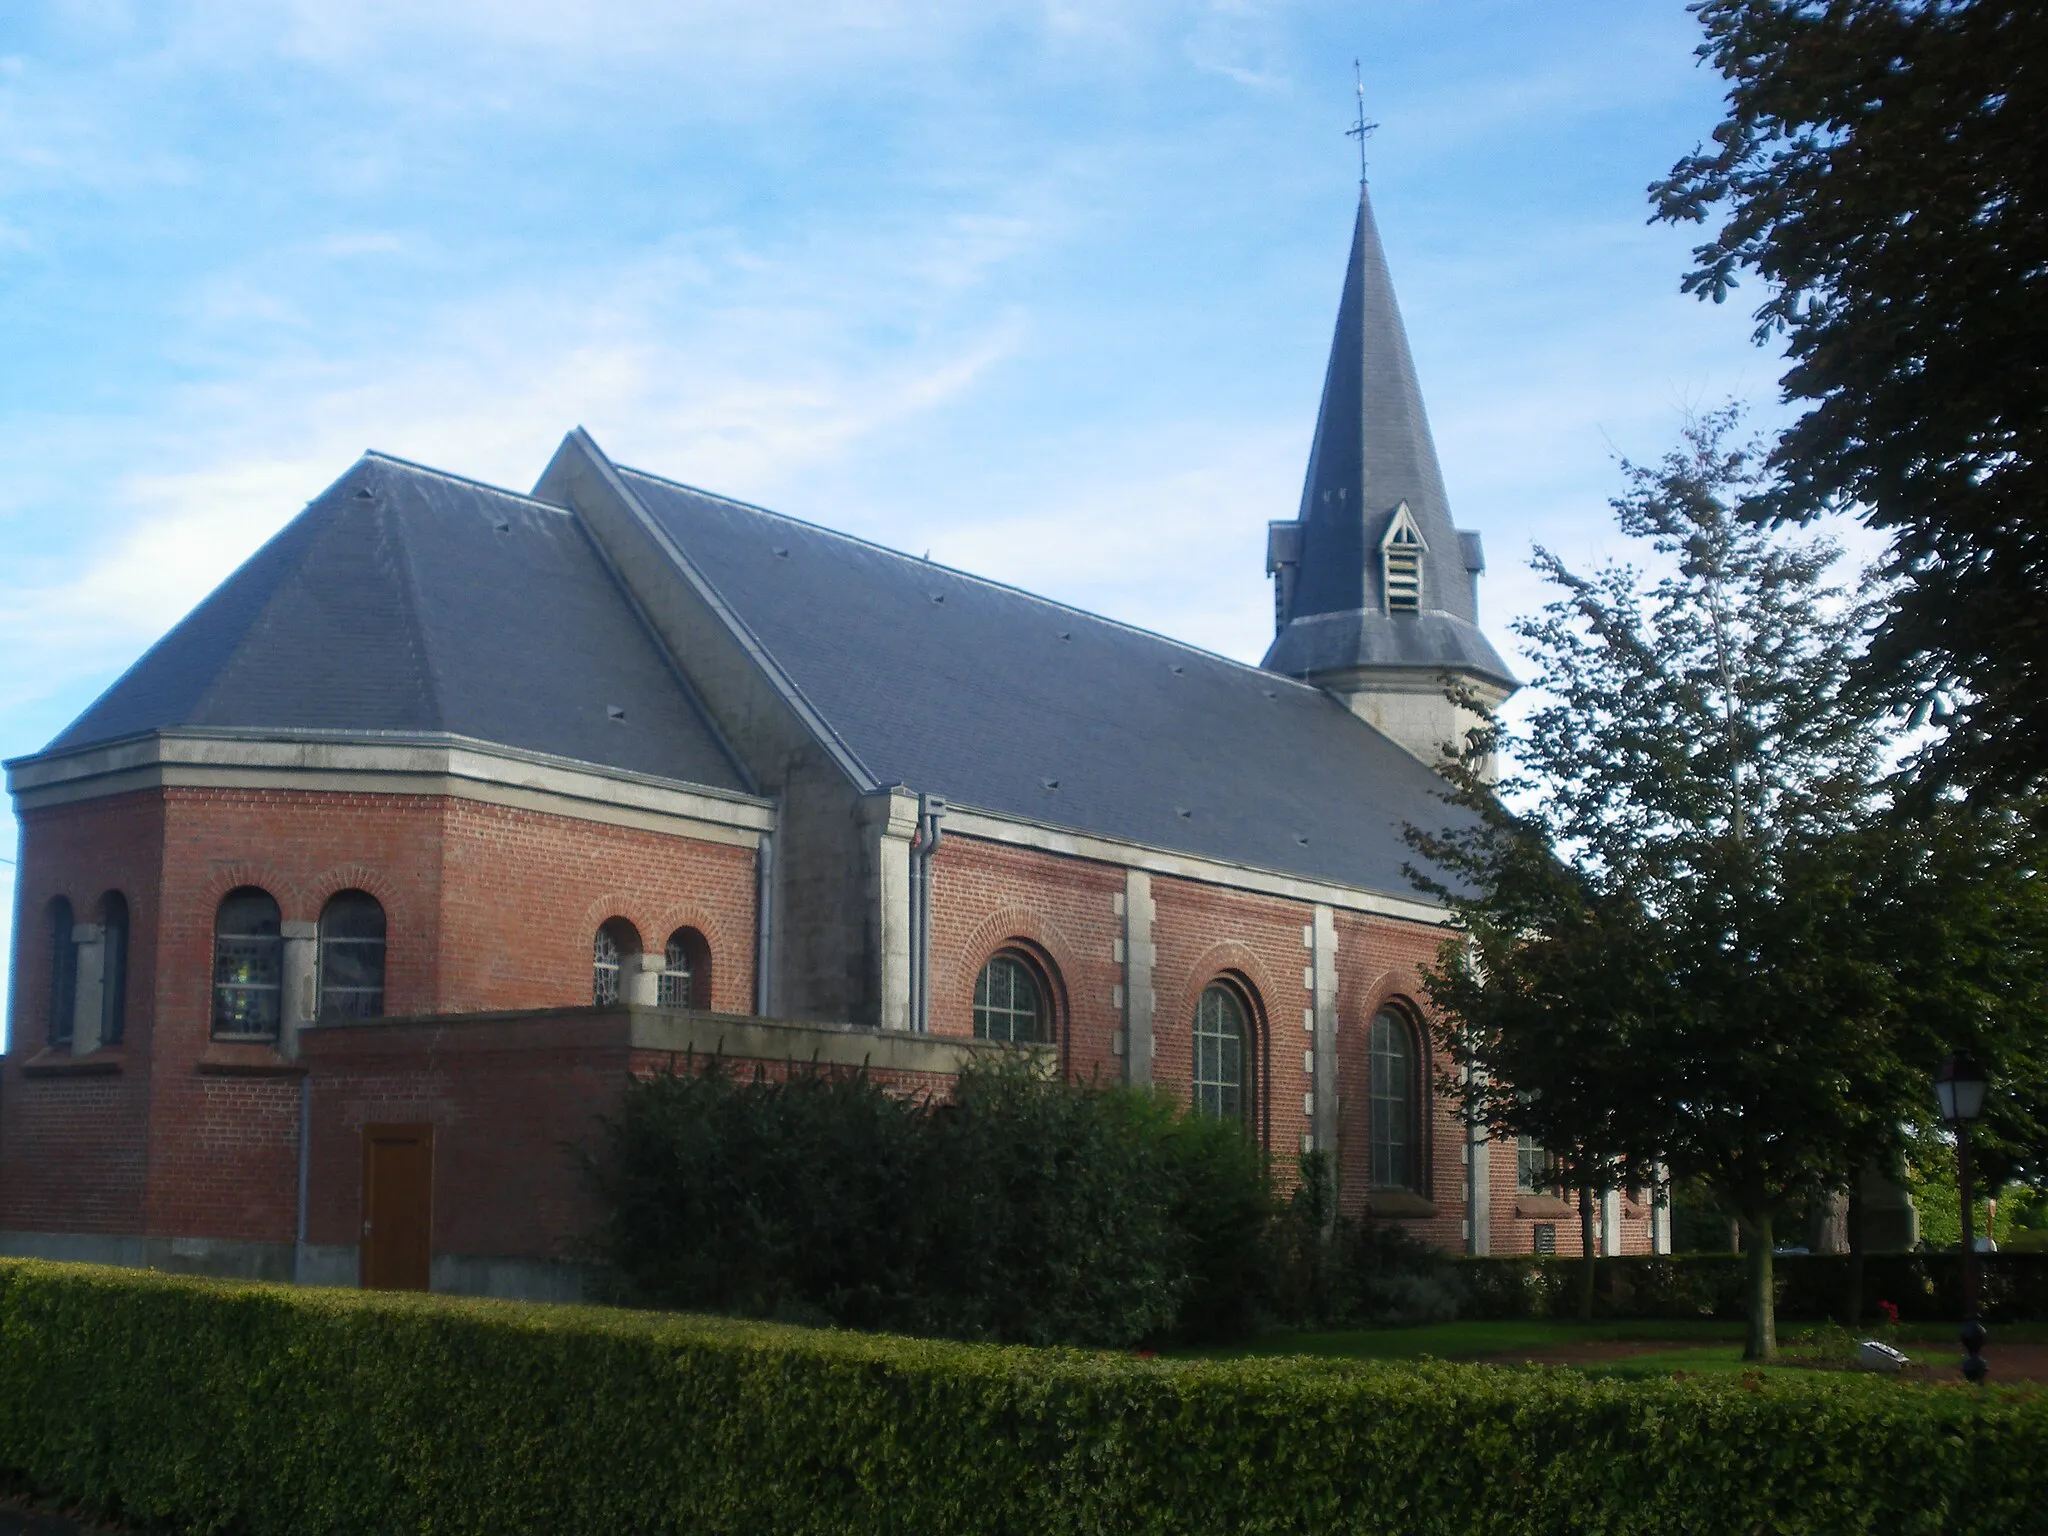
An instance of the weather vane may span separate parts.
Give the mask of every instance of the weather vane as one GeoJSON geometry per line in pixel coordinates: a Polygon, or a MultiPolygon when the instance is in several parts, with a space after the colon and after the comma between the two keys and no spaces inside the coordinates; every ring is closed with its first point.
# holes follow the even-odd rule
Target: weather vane
{"type": "Polygon", "coordinates": [[[1381,125],[1368,121],[1365,115],[1362,70],[1359,60],[1354,59],[1357,101],[1357,118],[1354,126],[1346,130],[1346,136],[1356,138],[1359,144],[1361,184],[1366,181],[1366,139],[1381,125]]]}

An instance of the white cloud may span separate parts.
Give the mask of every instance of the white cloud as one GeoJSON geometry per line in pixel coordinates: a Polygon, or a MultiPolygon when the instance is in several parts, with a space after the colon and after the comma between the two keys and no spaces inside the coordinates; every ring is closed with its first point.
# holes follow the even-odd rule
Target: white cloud
{"type": "MultiPolygon", "coordinates": [[[[688,326],[633,303],[646,274],[627,273],[593,287],[610,296],[577,304],[561,291],[510,290],[461,305],[407,334],[401,346],[349,356],[311,350],[257,364],[227,380],[184,389],[146,441],[131,440],[90,518],[91,535],[66,557],[14,562],[0,585],[0,645],[13,657],[0,706],[42,696],[118,666],[161,633],[366,448],[376,448],[519,489],[531,483],[567,427],[586,423],[611,450],[667,472],[759,498],[880,431],[948,405],[1014,349],[1021,329],[1013,318],[950,330],[901,351],[864,355],[847,344],[834,317],[810,307],[711,314],[688,326]]],[[[71,433],[75,452],[91,434],[71,433]]]]}

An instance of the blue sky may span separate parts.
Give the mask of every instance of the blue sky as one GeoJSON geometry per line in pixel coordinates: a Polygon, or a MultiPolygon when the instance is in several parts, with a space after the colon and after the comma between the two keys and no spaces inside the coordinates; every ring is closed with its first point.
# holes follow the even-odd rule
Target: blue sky
{"type": "Polygon", "coordinates": [[[1295,511],[1355,200],[1352,59],[1363,60],[1375,201],[1459,522],[1487,536],[1489,629],[1541,600],[1523,565],[1534,540],[1581,562],[1616,550],[1605,529],[1617,452],[1650,457],[1673,439],[1682,411],[1740,396],[1772,421],[1778,358],[1750,344],[1747,303],[1705,307],[1676,292],[1692,235],[1645,224],[1644,186],[1713,127],[1720,98],[1681,0],[1398,0],[1343,5],[1145,0],[829,0],[789,7],[712,0],[8,0],[0,32],[0,757],[32,752],[365,447],[524,489],[566,429],[583,423],[614,458],[1019,584],[1255,662],[1271,634],[1263,525],[1295,511]]]}

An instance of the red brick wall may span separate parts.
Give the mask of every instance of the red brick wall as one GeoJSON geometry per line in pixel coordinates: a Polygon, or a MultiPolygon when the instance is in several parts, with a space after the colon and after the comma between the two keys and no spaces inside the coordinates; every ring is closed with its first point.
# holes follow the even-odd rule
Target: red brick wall
{"type": "Polygon", "coordinates": [[[1122,1011],[1115,994],[1124,974],[1115,953],[1125,922],[1115,909],[1126,879],[1121,868],[953,835],[943,839],[933,860],[931,1032],[967,1036],[973,1033],[973,994],[980,970],[998,949],[1020,947],[1033,952],[1051,981],[1055,997],[1055,1036],[1069,1077],[1120,1081],[1124,1068],[1113,1048],[1113,1037],[1122,1027],[1122,1011]]]}
{"type": "Polygon", "coordinates": [[[615,1108],[629,1066],[624,1014],[577,1018],[507,1019],[352,1027],[309,1035],[304,1056],[314,1073],[308,1236],[313,1244],[356,1244],[362,1215],[363,1127],[369,1123],[433,1125],[433,1249],[440,1254],[572,1258],[570,1244],[585,1230],[590,1206],[570,1149],[593,1138],[599,1116],[615,1108]]]}
{"type": "Polygon", "coordinates": [[[711,949],[713,1006],[745,1012],[754,998],[754,854],[752,849],[442,797],[182,788],[112,797],[25,815],[21,883],[25,921],[13,986],[14,1046],[7,1061],[0,1135],[0,1224],[13,1229],[124,1232],[291,1241],[296,1223],[298,1074],[275,1060],[267,1077],[210,1043],[212,927],[220,898],[245,883],[269,890],[287,921],[316,921],[327,898],[348,887],[369,890],[386,908],[386,1013],[430,1013],[589,1003],[591,934],[607,918],[626,918],[656,947],[678,926],[698,927],[711,949]],[[84,923],[107,887],[127,894],[131,915],[128,1039],[114,1076],[22,1076],[22,1059],[41,1044],[50,970],[43,914],[51,895],[67,894],[84,923]]]}
{"type": "Polygon", "coordinates": [[[684,922],[703,928],[712,948],[714,1000],[745,1007],[752,995],[753,852],[744,848],[449,798],[275,791],[167,790],[163,959],[158,976],[160,1015],[179,1043],[158,1052],[151,1160],[165,1175],[152,1183],[148,1230],[163,1234],[291,1238],[296,1207],[238,1193],[239,1181],[267,1188],[280,1165],[296,1180],[295,1129],[283,1146],[259,1139],[233,1140],[214,1127],[222,1096],[192,1069],[207,1047],[213,914],[222,895],[239,884],[261,885],[278,899],[285,920],[315,921],[328,896],[351,887],[367,890],[386,906],[386,1008],[391,1015],[588,1004],[591,935],[604,920],[623,916],[655,945],[684,922]],[[219,1176],[197,1184],[172,1171],[195,1139],[207,1142],[219,1176]]]}
{"type": "MultiPolygon", "coordinates": [[[[624,1012],[561,1017],[501,1018],[363,1026],[317,1032],[307,1038],[305,1058],[314,1075],[308,1236],[315,1244],[356,1244],[362,1218],[363,1128],[370,1124],[431,1124],[433,1128],[433,1246],[435,1253],[481,1257],[574,1258],[596,1212],[571,1149],[598,1145],[600,1117],[614,1112],[629,1072],[647,1074],[692,1063],[668,1053],[630,1050],[624,1012]]],[[[946,1092],[950,1079],[933,1074],[884,1071],[877,1078],[905,1092],[946,1092]]],[[[782,1075],[788,1063],[731,1060],[728,1068],[737,1075],[782,1075]]]]}
{"type": "Polygon", "coordinates": [[[1408,1219],[1405,1224],[1413,1234],[1456,1252],[1465,1248],[1468,1170],[1463,1151],[1466,1136],[1453,1102],[1437,1082],[1445,1066],[1424,1023],[1426,997],[1421,984],[1421,968],[1433,960],[1444,936],[1441,928],[1355,913],[1339,913],[1337,919],[1340,1186],[1343,1208],[1355,1211],[1365,1208],[1370,1188],[1369,1026],[1380,1010],[1390,1006],[1411,1020],[1425,1077],[1433,1089],[1424,1149],[1423,1193],[1438,1206],[1436,1217],[1408,1219]]]}
{"type": "Polygon", "coordinates": [[[1303,928],[1313,922],[1313,908],[1303,904],[1156,875],[1151,882],[1155,914],[1153,937],[1156,954],[1153,1082],[1184,1102],[1190,1097],[1193,1071],[1193,1022],[1202,990],[1225,974],[1236,977],[1250,994],[1255,1007],[1255,1077],[1261,1109],[1258,1132],[1283,1176],[1292,1169],[1310,1125],[1302,1101],[1312,1082],[1303,1058],[1314,1042],[1303,1026],[1303,1009],[1313,1001],[1304,974],[1313,957],[1303,941],[1303,928]]]}
{"type": "Polygon", "coordinates": [[[592,937],[601,923],[619,917],[632,924],[646,950],[658,953],[677,928],[694,927],[706,937],[712,957],[712,1009],[750,1013],[754,1004],[755,852],[750,849],[452,799],[443,804],[444,869],[440,909],[443,975],[434,1012],[588,1005],[592,937]]]}
{"type": "MultiPolygon", "coordinates": [[[[623,917],[652,949],[681,925],[702,931],[713,955],[713,1007],[746,1013],[753,999],[754,853],[747,849],[442,797],[177,789],[55,807],[23,817],[20,938],[12,996],[17,1045],[6,1061],[0,1123],[0,1227],[290,1241],[295,1229],[299,1074],[281,1063],[254,1075],[208,1042],[213,910],[239,884],[268,888],[287,920],[314,921],[332,893],[355,886],[376,895],[387,911],[386,1010],[396,1016],[587,1004],[591,933],[605,920],[623,917]],[[86,922],[107,888],[125,893],[131,910],[129,1007],[119,1073],[95,1076],[23,1076],[23,1059],[40,1045],[50,972],[42,912],[60,892],[86,922]]],[[[630,1067],[623,1044],[506,1022],[350,1032],[351,1052],[316,1043],[314,1242],[351,1243],[359,1215],[362,1124],[421,1120],[436,1124],[437,1247],[477,1255],[545,1252],[578,1229],[585,1213],[561,1143],[582,1137],[630,1067]]],[[[1122,868],[952,835],[935,859],[932,1026],[937,1033],[971,1033],[973,981],[989,955],[1009,943],[1031,948],[1054,981],[1059,1045],[1069,1076],[1118,1078],[1122,868]]],[[[1155,875],[1155,1084],[1185,1100],[1190,1087],[1192,1018],[1201,989],[1226,972],[1241,979],[1256,1003],[1260,1136],[1286,1170],[1306,1129],[1309,908],[1302,903],[1155,875]]],[[[1337,919],[1340,1181],[1347,1210],[1367,1202],[1366,1029],[1380,1006],[1421,1001],[1419,974],[1442,934],[1424,926],[1342,912],[1337,919]]],[[[1424,1182],[1438,1215],[1408,1220],[1409,1229],[1455,1251],[1465,1244],[1464,1134],[1446,1098],[1432,1110],[1424,1182]]],[[[1493,1251],[1528,1251],[1534,1220],[1515,1216],[1513,1147],[1493,1148],[1493,1251]]],[[[1625,1252],[1648,1249],[1648,1210],[1632,1206],[1623,1223],[1625,1252]]],[[[1577,1252],[1576,1224],[1558,1220],[1559,1252],[1577,1252]]]]}
{"type": "Polygon", "coordinates": [[[14,1230],[132,1233],[140,1230],[147,1177],[148,1068],[154,1025],[152,974],[157,964],[162,806],[155,794],[131,794],[32,812],[22,817],[18,875],[18,927],[12,972],[9,1049],[0,1078],[0,1227],[14,1230]],[[128,978],[121,1071],[104,1075],[23,1076],[22,1065],[45,1048],[52,973],[47,905],[59,894],[71,901],[77,923],[97,922],[101,898],[109,890],[120,891],[129,905],[128,978]]]}

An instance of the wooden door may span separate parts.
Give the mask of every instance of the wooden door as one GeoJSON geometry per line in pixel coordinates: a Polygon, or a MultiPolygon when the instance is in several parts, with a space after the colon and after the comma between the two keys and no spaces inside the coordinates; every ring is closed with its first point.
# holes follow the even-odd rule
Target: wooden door
{"type": "Polygon", "coordinates": [[[432,1176],[432,1127],[428,1125],[372,1125],[364,1127],[363,1214],[360,1255],[360,1283],[364,1289],[429,1289],[431,1262],[432,1176]]]}

